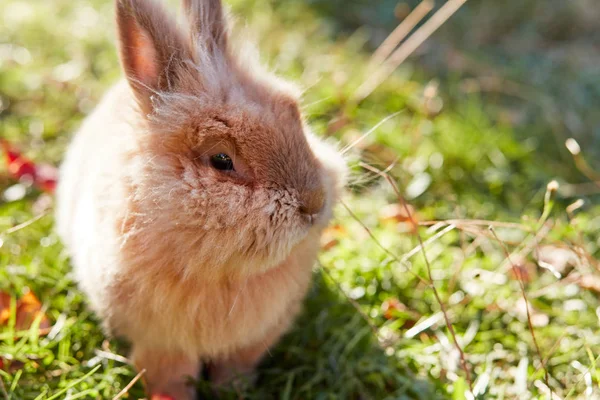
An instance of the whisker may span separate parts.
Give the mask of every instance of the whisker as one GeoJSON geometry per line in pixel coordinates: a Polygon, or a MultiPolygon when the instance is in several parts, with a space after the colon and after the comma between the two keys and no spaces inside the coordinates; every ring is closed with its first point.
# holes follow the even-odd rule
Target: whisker
{"type": "Polygon", "coordinates": [[[238,299],[240,295],[244,290],[248,281],[248,279],[247,277],[241,288],[236,295],[233,302],[228,314],[227,317],[228,318],[230,317],[237,303],[238,299]]]}

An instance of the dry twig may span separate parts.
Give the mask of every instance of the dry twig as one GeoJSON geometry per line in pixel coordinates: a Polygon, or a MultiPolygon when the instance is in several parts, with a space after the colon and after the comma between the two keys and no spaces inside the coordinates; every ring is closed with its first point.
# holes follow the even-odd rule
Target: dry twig
{"type": "Polygon", "coordinates": [[[400,64],[404,61],[427,39],[445,22],[468,0],[449,0],[428,20],[396,50],[392,54],[362,85],[358,88],[353,97],[354,102],[359,103],[368,96],[382,83],[387,79],[400,64]]]}
{"type": "Polygon", "coordinates": [[[393,189],[397,197],[404,208],[406,213],[414,228],[414,232],[419,242],[426,266],[429,280],[427,283],[432,290],[437,302],[438,303],[443,314],[447,329],[450,333],[456,348],[459,353],[462,369],[464,370],[466,379],[469,385],[470,391],[473,392],[473,385],[469,369],[467,365],[465,355],[459,343],[454,329],[447,312],[445,305],[442,300],[436,287],[435,287],[430,265],[425,248],[424,243],[418,230],[418,225],[405,199],[401,194],[396,182],[392,179],[390,175],[379,170],[373,169],[373,170],[387,180],[393,189]]]}
{"type": "Polygon", "coordinates": [[[525,303],[528,326],[530,331],[535,348],[541,363],[544,370],[544,380],[546,385],[550,390],[552,399],[553,393],[549,383],[549,376],[546,365],[536,338],[532,321],[529,303],[526,292],[525,285],[523,281],[521,273],[517,267],[513,262],[511,258],[511,255],[505,245],[497,235],[493,227],[490,226],[490,230],[504,251],[507,259],[512,267],[514,275],[517,277],[523,299],[525,303]]]}
{"type": "Polygon", "coordinates": [[[379,66],[392,52],[396,47],[410,32],[431,10],[433,7],[433,2],[430,0],[423,0],[407,17],[402,20],[399,24],[387,37],[376,50],[373,54],[369,63],[369,68],[373,68],[379,66]]]}
{"type": "Polygon", "coordinates": [[[141,377],[146,373],[146,369],[142,369],[117,395],[113,398],[113,400],[117,400],[126,394],[141,377]]]}

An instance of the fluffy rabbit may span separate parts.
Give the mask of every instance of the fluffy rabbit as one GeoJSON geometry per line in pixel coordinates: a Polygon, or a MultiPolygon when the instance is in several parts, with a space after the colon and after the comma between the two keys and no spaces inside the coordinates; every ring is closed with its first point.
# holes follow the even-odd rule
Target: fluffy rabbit
{"type": "Polygon", "coordinates": [[[146,368],[145,379],[150,395],[167,395],[177,399],[194,399],[195,391],[188,384],[189,377],[197,377],[203,365],[214,383],[226,383],[237,375],[250,373],[264,354],[291,325],[309,285],[321,235],[343,184],[345,166],[339,154],[312,136],[301,117],[293,87],[262,69],[254,59],[232,49],[221,0],[183,0],[186,27],[177,26],[172,17],[151,0],[116,0],[116,12],[121,60],[125,79],[110,90],[73,139],[62,168],[58,190],[57,228],[71,255],[78,281],[108,332],[127,338],[132,344],[132,359],[138,369],[146,368]]]}

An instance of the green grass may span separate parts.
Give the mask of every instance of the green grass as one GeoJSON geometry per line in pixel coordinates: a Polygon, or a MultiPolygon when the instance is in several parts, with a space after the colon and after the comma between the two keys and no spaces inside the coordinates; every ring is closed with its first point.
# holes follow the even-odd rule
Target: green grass
{"type": "MultiPolygon", "coordinates": [[[[342,13],[337,1],[230,1],[235,13],[246,18],[267,62],[285,76],[298,81],[305,87],[304,108],[316,132],[347,145],[388,116],[401,110],[350,152],[351,182],[330,234],[331,245],[322,253],[314,284],[297,325],[261,364],[257,385],[242,394],[224,390],[223,398],[276,399],[466,399],[471,385],[477,398],[510,399],[547,398],[594,398],[600,396],[600,343],[599,320],[600,190],[581,173],[562,143],[573,135],[582,145],[584,158],[598,171],[600,101],[597,64],[578,64],[571,58],[551,58],[550,50],[590,46],[592,38],[579,9],[535,14],[540,2],[530,0],[515,8],[473,1],[428,42],[427,52],[407,63],[360,105],[348,101],[365,77],[371,39],[394,27],[393,2],[382,2],[376,8],[358,0],[342,13]],[[392,164],[390,173],[422,223],[419,233],[425,244],[425,254],[418,249],[419,239],[407,224],[386,216],[390,206],[401,204],[391,185],[359,162],[383,169],[392,164]],[[436,59],[436,54],[460,54],[462,68],[436,59]],[[522,278],[538,349],[532,337],[518,275],[522,278]],[[465,357],[465,367],[443,316],[442,305],[465,357]],[[558,192],[545,202],[546,186],[554,178],[561,184],[558,192]],[[546,26],[581,23],[561,36],[546,26]],[[581,197],[585,203],[569,217],[566,208],[581,197]],[[523,43],[533,46],[524,57],[523,43]],[[493,32],[504,35],[502,41],[493,39],[493,32]]],[[[30,187],[21,200],[0,199],[0,290],[12,295],[11,318],[0,328],[1,398],[24,399],[69,398],[112,398],[137,375],[125,361],[128,344],[106,339],[73,280],[67,255],[53,230],[52,201],[30,187]],[[15,301],[30,289],[40,299],[52,326],[49,334],[39,335],[35,324],[26,332],[14,332],[15,301]],[[21,229],[6,231],[44,213],[48,214],[21,229]]],[[[5,0],[0,5],[0,137],[8,139],[36,161],[58,164],[71,134],[120,72],[113,43],[112,3],[108,1],[58,0],[45,3],[5,0]]],[[[0,168],[0,195],[16,183],[0,168]]],[[[141,383],[133,385],[126,398],[144,397],[141,383]]]]}

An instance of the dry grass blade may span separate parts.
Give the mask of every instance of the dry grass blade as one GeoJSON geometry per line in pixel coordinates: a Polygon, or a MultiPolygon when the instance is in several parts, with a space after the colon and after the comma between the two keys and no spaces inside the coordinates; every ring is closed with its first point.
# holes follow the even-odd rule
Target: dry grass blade
{"type": "Polygon", "coordinates": [[[453,326],[450,321],[444,302],[442,301],[438,291],[434,284],[431,268],[426,252],[424,243],[418,229],[418,225],[414,218],[409,206],[404,198],[401,194],[397,185],[390,175],[379,170],[373,169],[376,172],[385,179],[386,179],[394,191],[398,199],[404,208],[407,215],[415,228],[414,233],[418,240],[426,266],[429,280],[428,285],[432,290],[435,298],[443,314],[447,329],[450,333],[456,348],[459,353],[462,368],[465,373],[465,377],[469,385],[471,393],[473,393],[473,384],[468,366],[467,366],[465,354],[459,343],[453,326]]]}
{"type": "Polygon", "coordinates": [[[25,228],[36,222],[47,215],[48,215],[48,212],[44,212],[22,223],[8,229],[2,233],[1,232],[0,236],[3,236],[8,235],[25,228]]]}
{"type": "MultiPolygon", "coordinates": [[[[506,271],[512,267],[512,258],[516,256],[518,259],[522,259],[531,253],[548,234],[551,231],[552,223],[549,221],[542,225],[535,235],[529,235],[526,239],[522,241],[520,248],[510,253],[511,258],[506,258],[503,262],[499,268],[500,271],[506,271]]],[[[495,233],[496,232],[492,232],[493,238],[497,240],[495,233]]],[[[492,225],[489,226],[493,229],[492,225]]]]}
{"type": "Polygon", "coordinates": [[[550,390],[552,399],[553,393],[549,383],[549,376],[547,368],[535,335],[535,333],[531,317],[530,307],[521,273],[512,260],[511,255],[505,245],[497,235],[493,227],[490,226],[489,229],[502,248],[513,270],[514,275],[516,276],[520,287],[522,297],[525,303],[526,312],[528,325],[536,351],[544,370],[544,380],[546,385],[550,390]]]}
{"type": "Polygon", "coordinates": [[[428,226],[439,224],[450,225],[454,225],[459,229],[464,226],[468,226],[472,225],[477,226],[484,226],[486,227],[491,226],[507,228],[512,228],[527,231],[531,231],[531,228],[525,225],[517,223],[509,222],[497,221],[474,219],[450,219],[446,220],[419,221],[419,225],[428,226]]]}
{"type": "Polygon", "coordinates": [[[384,246],[381,243],[368,227],[359,219],[343,201],[341,201],[342,206],[347,210],[351,217],[359,223],[378,247],[391,257],[395,261],[404,267],[406,272],[410,273],[414,277],[427,286],[432,285],[427,280],[410,270],[410,268],[396,255],[384,246]]]}
{"type": "Polygon", "coordinates": [[[600,188],[600,174],[593,170],[593,169],[585,159],[581,153],[581,149],[580,146],[576,140],[572,138],[568,138],[565,143],[565,146],[573,157],[575,164],[579,171],[583,174],[595,184],[600,188]]]}
{"type": "Polygon", "coordinates": [[[94,352],[97,356],[106,359],[108,359],[120,362],[129,365],[133,364],[132,363],[129,359],[120,355],[113,353],[109,351],[101,350],[96,349],[94,352]]]}
{"type": "Polygon", "coordinates": [[[142,369],[117,395],[113,398],[113,400],[117,400],[123,396],[128,393],[128,392],[139,379],[146,373],[146,369],[142,369]]]}
{"type": "Polygon", "coordinates": [[[545,356],[543,363],[537,368],[535,372],[537,373],[540,368],[544,365],[546,365],[549,360],[558,348],[558,347],[564,338],[568,335],[568,331],[564,331],[561,335],[555,342],[552,347],[548,350],[548,352],[545,356]]]}
{"type": "Polygon", "coordinates": [[[422,250],[423,246],[426,246],[436,241],[447,233],[455,229],[455,225],[448,225],[443,229],[439,231],[434,235],[422,243],[415,247],[411,250],[402,256],[401,261],[405,262],[420,251],[422,250]]]}
{"type": "Polygon", "coordinates": [[[379,331],[378,327],[374,324],[366,313],[361,309],[360,305],[345,292],[339,283],[333,277],[324,267],[319,261],[320,271],[323,273],[335,284],[337,288],[347,300],[356,310],[361,316],[369,326],[375,335],[379,338],[379,331]]]}
{"type": "Polygon", "coordinates": [[[369,68],[371,69],[376,67],[385,61],[385,60],[397,46],[410,32],[433,8],[433,2],[430,0],[424,0],[406,17],[400,23],[388,36],[374,52],[369,63],[369,68]]]}
{"type": "MultiPolygon", "coordinates": [[[[431,271],[431,267],[428,259],[423,241],[417,228],[415,232],[418,239],[427,270],[431,288],[443,314],[446,325],[452,337],[455,346],[460,355],[461,365],[465,373],[468,384],[471,392],[473,392],[473,385],[469,369],[466,363],[466,357],[459,343],[455,332],[453,326],[450,321],[444,302],[442,301],[438,291],[434,284],[433,277],[431,271]]],[[[410,216],[410,210],[404,198],[397,191],[398,195],[402,202],[406,211],[410,216]]]]}
{"type": "Polygon", "coordinates": [[[363,140],[371,134],[384,123],[398,115],[404,111],[398,111],[384,118],[380,121],[374,126],[358,138],[348,145],[343,148],[340,152],[343,156],[346,153],[363,140]]]}
{"type": "Polygon", "coordinates": [[[401,63],[405,60],[428,38],[462,6],[468,0],[449,0],[428,20],[396,50],[392,54],[362,85],[358,88],[353,97],[354,103],[359,103],[368,96],[382,83],[386,80],[401,63]]]}

